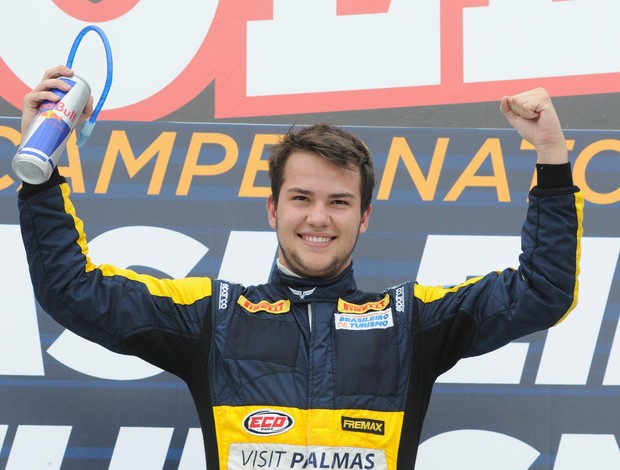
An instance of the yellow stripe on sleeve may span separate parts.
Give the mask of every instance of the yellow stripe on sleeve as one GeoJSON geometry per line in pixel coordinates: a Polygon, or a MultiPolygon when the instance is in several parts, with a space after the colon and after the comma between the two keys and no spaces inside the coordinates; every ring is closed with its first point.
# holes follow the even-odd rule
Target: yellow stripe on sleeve
{"type": "Polygon", "coordinates": [[[584,199],[582,194],[580,191],[575,194],[575,203],[578,226],[576,235],[577,239],[576,254],[575,279],[575,284],[573,294],[573,301],[572,303],[566,312],[555,325],[557,325],[563,321],[576,306],[578,302],[579,281],[578,278],[580,272],[580,268],[581,248],[582,250],[581,242],[583,231],[583,219],[584,199]]]}
{"type": "Polygon", "coordinates": [[[483,276],[478,276],[470,279],[463,283],[453,286],[448,287],[436,286],[425,286],[418,284],[414,284],[414,296],[426,304],[440,299],[449,293],[452,293],[457,291],[463,287],[469,285],[474,284],[480,280],[483,276]]]}
{"type": "Polygon", "coordinates": [[[69,198],[70,190],[67,183],[62,183],[61,188],[65,211],[73,218],[75,228],[78,234],[77,242],[85,259],[85,272],[91,272],[97,269],[105,276],[118,276],[144,284],[151,295],[171,298],[176,304],[189,305],[212,294],[212,280],[207,277],[191,277],[180,279],[159,279],[149,275],[139,274],[131,270],[118,268],[110,265],[104,264],[98,266],[92,263],[88,255],[89,251],[83,222],[76,214],[75,208],[69,198]]]}

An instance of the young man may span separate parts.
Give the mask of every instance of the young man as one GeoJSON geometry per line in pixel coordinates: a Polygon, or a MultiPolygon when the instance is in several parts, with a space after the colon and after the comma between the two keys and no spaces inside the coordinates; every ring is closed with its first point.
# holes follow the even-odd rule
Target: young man
{"type": "MultiPolygon", "coordinates": [[[[209,469],[290,468],[388,469],[414,468],[421,429],[435,379],[462,358],[486,353],[520,337],[558,323],[574,308],[577,298],[582,208],[582,197],[573,183],[561,126],[546,91],[539,89],[501,99],[501,110],[522,136],[536,146],[538,154],[538,184],[530,193],[529,209],[522,233],[522,252],[518,269],[492,273],[449,288],[423,286],[411,281],[374,294],[357,290],[352,271],[352,255],[358,236],[366,231],[371,213],[371,197],[375,181],[371,157],[365,143],[338,127],[319,125],[288,133],[269,158],[272,195],[267,202],[267,215],[279,241],[278,261],[268,284],[250,287],[208,278],[162,280],[106,265],[96,266],[90,262],[83,227],[70,201],[68,185],[56,171],[47,183],[37,186],[24,184],[19,196],[22,230],[36,296],[42,307],[65,327],[114,351],[136,355],[184,379],[192,393],[201,423],[209,469]]],[[[60,84],[56,77],[73,73],[62,66],[47,71],[43,80],[25,99],[22,128],[27,129],[41,100],[53,98],[48,90],[60,84]]]]}

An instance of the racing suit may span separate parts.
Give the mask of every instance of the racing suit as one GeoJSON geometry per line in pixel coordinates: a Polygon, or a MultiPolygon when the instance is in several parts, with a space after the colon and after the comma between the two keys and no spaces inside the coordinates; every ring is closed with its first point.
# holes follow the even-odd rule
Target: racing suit
{"type": "Polygon", "coordinates": [[[462,358],[486,353],[534,331],[550,327],[562,320],[577,303],[582,206],[581,192],[573,186],[569,165],[538,166],[539,183],[530,193],[529,207],[522,233],[522,251],[519,268],[493,272],[452,287],[428,287],[409,281],[376,294],[357,290],[351,266],[332,280],[303,279],[274,268],[269,283],[248,287],[212,278],[159,279],[106,265],[95,266],[89,258],[82,222],[77,218],[66,181],[56,172],[48,183],[38,186],[24,184],[19,196],[20,218],[35,295],[43,309],[68,329],[115,352],[136,355],[186,381],[194,400],[202,428],[208,469],[288,468],[401,469],[414,467],[421,430],[435,379],[462,358]]]}

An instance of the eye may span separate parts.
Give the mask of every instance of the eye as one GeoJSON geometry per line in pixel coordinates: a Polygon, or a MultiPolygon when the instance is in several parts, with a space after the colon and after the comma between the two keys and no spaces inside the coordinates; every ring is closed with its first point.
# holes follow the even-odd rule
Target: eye
{"type": "Polygon", "coordinates": [[[347,206],[349,205],[349,201],[341,199],[337,199],[333,201],[333,204],[338,205],[342,205],[347,206]]]}

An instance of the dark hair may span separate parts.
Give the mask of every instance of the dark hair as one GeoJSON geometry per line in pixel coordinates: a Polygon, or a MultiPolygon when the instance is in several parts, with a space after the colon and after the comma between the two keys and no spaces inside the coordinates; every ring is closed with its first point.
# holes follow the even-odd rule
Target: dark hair
{"type": "Polygon", "coordinates": [[[338,167],[349,170],[359,170],[361,178],[361,211],[363,212],[370,206],[375,183],[374,168],[370,151],[363,141],[344,129],[330,124],[321,123],[295,131],[291,128],[284,136],[279,143],[271,147],[269,161],[269,173],[272,193],[276,206],[278,201],[281,187],[283,183],[285,165],[291,154],[298,151],[305,151],[319,155],[338,167]]]}

